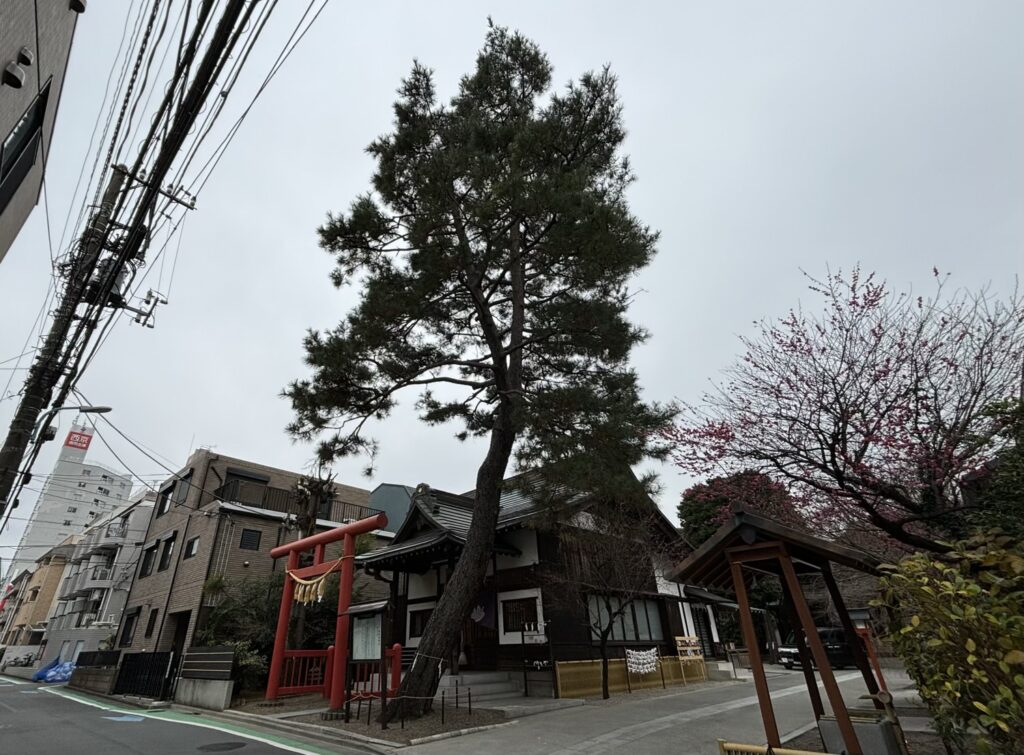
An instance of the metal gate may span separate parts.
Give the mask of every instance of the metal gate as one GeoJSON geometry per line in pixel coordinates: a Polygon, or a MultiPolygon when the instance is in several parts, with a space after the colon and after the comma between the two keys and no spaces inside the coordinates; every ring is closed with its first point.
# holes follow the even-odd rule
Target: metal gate
{"type": "Polygon", "coordinates": [[[164,699],[168,696],[173,678],[174,655],[173,651],[161,652],[129,653],[123,655],[112,693],[154,698],[160,700],[164,699]]]}

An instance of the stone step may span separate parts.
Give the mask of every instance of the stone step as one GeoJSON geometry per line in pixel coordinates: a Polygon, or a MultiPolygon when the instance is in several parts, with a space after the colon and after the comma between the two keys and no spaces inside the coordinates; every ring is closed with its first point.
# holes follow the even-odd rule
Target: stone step
{"type": "MultiPolygon", "coordinates": [[[[475,700],[478,695],[498,693],[514,694],[521,693],[521,687],[513,682],[509,681],[502,682],[479,683],[467,684],[460,684],[458,688],[460,696],[464,698],[468,690],[471,690],[475,700]]],[[[445,691],[448,699],[454,699],[456,688],[454,685],[450,687],[439,687],[435,697],[439,699],[441,691],[445,691]]]]}
{"type": "Polygon", "coordinates": [[[507,682],[512,681],[509,672],[499,671],[483,671],[479,672],[467,671],[455,675],[447,674],[441,677],[439,687],[455,687],[457,680],[459,687],[489,683],[507,682]]]}

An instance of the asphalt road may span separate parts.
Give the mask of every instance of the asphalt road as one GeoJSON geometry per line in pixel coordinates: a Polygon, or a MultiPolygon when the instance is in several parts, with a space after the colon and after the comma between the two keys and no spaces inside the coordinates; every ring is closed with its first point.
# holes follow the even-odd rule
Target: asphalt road
{"type": "Polygon", "coordinates": [[[258,732],[230,724],[213,724],[205,718],[202,724],[188,721],[189,714],[176,711],[145,711],[79,698],[62,687],[41,686],[0,677],[0,755],[201,755],[205,753],[228,753],[240,755],[280,755],[284,753],[298,753],[302,755],[328,755],[365,753],[365,750],[326,747],[280,736],[258,732]]]}

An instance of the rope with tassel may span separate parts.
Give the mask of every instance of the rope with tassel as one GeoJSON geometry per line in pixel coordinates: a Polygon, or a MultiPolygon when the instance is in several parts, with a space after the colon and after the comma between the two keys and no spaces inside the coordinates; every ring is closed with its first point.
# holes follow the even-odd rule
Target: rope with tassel
{"type": "Polygon", "coordinates": [[[305,605],[315,602],[321,602],[324,596],[326,588],[326,578],[338,568],[346,558],[352,558],[352,556],[342,556],[337,559],[326,572],[312,579],[306,580],[297,576],[290,570],[285,573],[296,582],[296,586],[293,601],[305,605]]]}

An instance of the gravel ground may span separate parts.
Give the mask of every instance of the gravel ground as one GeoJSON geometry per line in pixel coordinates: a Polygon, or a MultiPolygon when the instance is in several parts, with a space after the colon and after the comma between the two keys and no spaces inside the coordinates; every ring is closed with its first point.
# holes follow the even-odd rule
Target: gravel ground
{"type": "MultiPolygon", "coordinates": [[[[911,755],[945,755],[945,750],[939,737],[935,734],[922,732],[908,732],[906,736],[909,751],[911,755]]],[[[783,747],[794,749],[801,749],[814,752],[824,752],[821,740],[817,731],[813,730],[787,743],[783,747]]]]}
{"type": "MultiPolygon", "coordinates": [[[[362,717],[360,721],[355,720],[356,706],[353,706],[351,714],[354,719],[347,724],[342,720],[322,720],[319,714],[287,719],[300,722],[332,727],[358,734],[407,744],[412,740],[441,733],[505,722],[505,718],[500,712],[474,709],[471,716],[464,707],[459,709],[447,708],[445,712],[445,724],[442,726],[440,711],[435,708],[434,712],[417,719],[406,719],[403,730],[399,721],[390,722],[387,730],[383,730],[377,721],[367,724],[368,707],[364,705],[362,709],[362,717]]],[[[374,718],[378,708],[375,704],[374,718]]]]}

